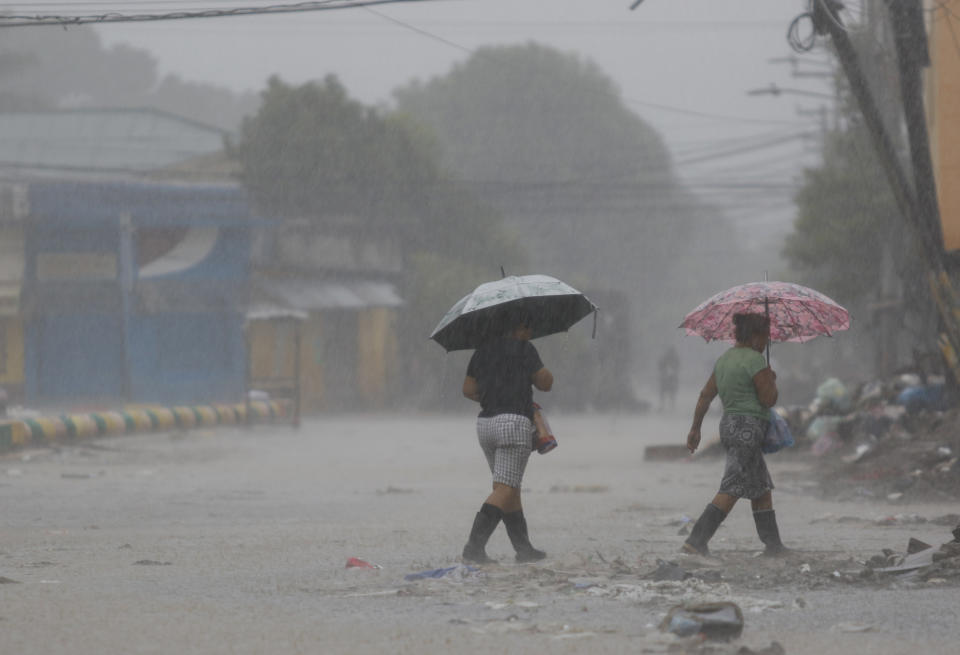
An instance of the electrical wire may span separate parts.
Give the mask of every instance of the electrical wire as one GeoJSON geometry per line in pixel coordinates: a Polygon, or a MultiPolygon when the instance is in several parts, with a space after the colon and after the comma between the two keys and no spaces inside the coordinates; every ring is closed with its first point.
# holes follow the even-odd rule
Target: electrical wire
{"type": "Polygon", "coordinates": [[[0,28],[11,28],[50,25],[70,26],[99,23],[146,22],[173,20],[232,17],[271,14],[289,14],[357,8],[379,5],[437,1],[435,0],[316,0],[308,2],[251,7],[235,7],[227,9],[213,9],[146,14],[127,14],[115,12],[72,16],[52,14],[25,15],[21,14],[0,15],[0,28]]]}

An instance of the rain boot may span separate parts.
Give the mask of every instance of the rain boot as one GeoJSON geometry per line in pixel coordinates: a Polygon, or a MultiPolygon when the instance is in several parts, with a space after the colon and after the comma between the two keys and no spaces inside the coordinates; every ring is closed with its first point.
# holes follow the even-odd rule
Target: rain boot
{"type": "Polygon", "coordinates": [[[487,542],[503,517],[502,509],[484,502],[480,511],[476,514],[468,541],[463,550],[462,555],[463,562],[480,563],[478,564],[496,563],[496,561],[488,557],[485,552],[487,542]]]}
{"type": "Polygon", "coordinates": [[[764,554],[767,556],[777,556],[786,553],[788,550],[781,541],[774,509],[754,511],[753,514],[758,535],[765,546],[764,554]]]}
{"type": "Polygon", "coordinates": [[[503,517],[503,521],[512,544],[516,552],[515,560],[520,563],[537,561],[545,558],[547,553],[535,548],[530,543],[528,535],[527,524],[522,510],[514,512],[504,513],[503,517]]]}
{"type": "Polygon", "coordinates": [[[711,503],[707,506],[696,522],[682,548],[686,552],[705,556],[709,556],[709,551],[707,544],[726,517],[726,513],[711,503]]]}

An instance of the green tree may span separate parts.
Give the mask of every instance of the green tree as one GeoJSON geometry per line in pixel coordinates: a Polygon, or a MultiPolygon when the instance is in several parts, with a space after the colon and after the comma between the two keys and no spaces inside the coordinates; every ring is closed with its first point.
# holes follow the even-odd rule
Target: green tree
{"type": "Polygon", "coordinates": [[[733,230],[724,218],[688,193],[675,175],[671,158],[659,134],[625,105],[615,84],[594,64],[575,55],[533,43],[481,48],[443,76],[410,84],[395,91],[398,109],[428,126],[438,135],[444,163],[464,184],[499,210],[507,226],[527,245],[532,272],[556,275],[585,290],[620,299],[631,308],[619,315],[625,322],[607,329],[627,331],[626,351],[603,357],[598,351],[611,345],[613,339],[563,345],[565,361],[591,360],[591,355],[570,352],[571,348],[592,349],[592,359],[625,364],[616,371],[570,370],[570,396],[593,402],[591,375],[622,376],[616,384],[629,388],[630,361],[655,360],[661,344],[672,339],[682,314],[711,293],[734,266],[742,266],[733,230]]]}
{"type": "Polygon", "coordinates": [[[397,240],[406,254],[400,290],[405,302],[398,318],[404,369],[419,382],[401,390],[435,408],[444,377],[439,347],[426,338],[449,307],[479,282],[489,279],[501,261],[519,262],[524,259],[519,244],[502,230],[499,215],[473,193],[442,171],[435,137],[420,124],[403,115],[367,106],[351,98],[334,75],[321,81],[292,86],[275,77],[268,81],[259,113],[244,120],[238,140],[228,150],[241,162],[241,177],[261,212],[270,217],[307,219],[319,230],[347,231],[360,240],[372,236],[397,240]]]}
{"type": "Polygon", "coordinates": [[[242,180],[260,205],[281,216],[297,218],[310,217],[359,216],[366,224],[410,238],[421,226],[421,219],[431,200],[431,192],[440,181],[439,169],[430,138],[415,126],[399,117],[386,115],[349,97],[346,90],[334,76],[329,76],[323,82],[291,86],[274,77],[269,80],[260,111],[243,122],[234,154],[243,162],[242,180]]]}
{"type": "Polygon", "coordinates": [[[176,76],[158,77],[156,60],[146,51],[122,44],[106,49],[94,29],[84,26],[74,26],[68,30],[52,26],[5,30],[0,45],[0,110],[23,111],[83,107],[152,107],[162,109],[229,130],[236,129],[242,117],[256,110],[258,97],[251,93],[238,94],[217,85],[185,82],[176,76]]]}
{"type": "Polygon", "coordinates": [[[803,184],[796,197],[797,211],[793,229],[784,242],[783,255],[800,281],[822,291],[850,310],[859,339],[816,340],[786,359],[796,371],[806,369],[813,385],[818,369],[855,379],[883,374],[907,361],[912,351],[937,350],[931,340],[931,300],[926,283],[923,257],[894,198],[867,128],[848,96],[841,106],[842,126],[825,135],[822,165],[805,171],[803,184]]]}
{"type": "MultiPolygon", "coordinates": [[[[822,166],[804,171],[804,184],[796,196],[797,212],[793,230],[786,240],[783,252],[790,264],[812,284],[845,303],[876,294],[878,280],[882,277],[883,253],[888,244],[901,243],[905,237],[900,214],[863,124],[855,124],[844,130],[833,132],[825,138],[822,166]]],[[[903,255],[912,249],[896,248],[900,269],[906,264],[903,255]]]]}

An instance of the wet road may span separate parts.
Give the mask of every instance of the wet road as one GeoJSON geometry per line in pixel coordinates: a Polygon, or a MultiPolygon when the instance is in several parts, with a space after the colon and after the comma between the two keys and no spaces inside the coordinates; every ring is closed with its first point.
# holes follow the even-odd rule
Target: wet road
{"type": "MultiPolygon", "coordinates": [[[[0,654],[261,653],[642,652],[665,652],[669,641],[655,627],[681,591],[659,588],[652,598],[639,573],[654,569],[658,558],[678,559],[677,517],[698,514],[715,490],[723,463],[717,459],[652,463],[643,460],[644,446],[683,440],[689,420],[681,416],[551,415],[561,446],[547,456],[532,455],[523,496],[532,540],[551,556],[537,565],[514,565],[503,529],[492,538],[488,551],[502,562],[479,579],[406,582],[404,574],[454,565],[489,482],[468,414],[453,416],[371,416],[311,420],[298,433],[283,427],[115,437],[52,450],[22,452],[0,459],[0,576],[11,581],[0,585],[0,654]],[[380,565],[380,570],[345,569],[349,556],[380,565]]],[[[875,517],[898,512],[934,516],[957,510],[953,505],[891,506],[884,502],[834,503],[814,497],[805,461],[772,457],[775,495],[784,540],[800,552],[787,562],[751,560],[759,546],[747,507],[737,507],[711,545],[740,564],[757,561],[756,577],[710,587],[740,601],[747,615],[741,643],[757,649],[777,640],[791,653],[955,653],[960,634],[955,611],[956,585],[869,588],[823,578],[814,583],[795,584],[798,565],[851,558],[849,568],[883,548],[902,549],[911,535],[932,542],[949,539],[949,530],[932,525],[881,526],[815,520],[827,515],[875,517]]]]}

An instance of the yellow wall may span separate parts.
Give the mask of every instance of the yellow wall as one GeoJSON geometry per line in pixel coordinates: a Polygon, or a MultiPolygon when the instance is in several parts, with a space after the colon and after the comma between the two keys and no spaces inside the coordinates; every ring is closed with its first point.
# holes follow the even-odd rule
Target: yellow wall
{"type": "Polygon", "coordinates": [[[960,39],[960,19],[955,12],[939,10],[931,13],[930,36],[930,49],[932,64],[927,74],[930,122],[931,148],[936,179],[945,247],[947,251],[960,249],[960,50],[955,39],[960,39]]]}
{"type": "Polygon", "coordinates": [[[0,346],[0,355],[3,359],[0,363],[0,383],[12,386],[22,386],[24,373],[23,368],[23,331],[22,324],[19,318],[10,318],[0,317],[0,337],[5,341],[0,346]]]}
{"type": "Polygon", "coordinates": [[[325,391],[324,370],[321,354],[323,333],[322,326],[322,317],[312,314],[308,320],[304,321],[302,328],[301,366],[301,410],[306,413],[319,411],[325,408],[325,391]]]}
{"type": "MultiPolygon", "coordinates": [[[[344,334],[337,337],[344,342],[335,347],[356,350],[356,389],[347,389],[348,395],[357,400],[357,405],[368,408],[384,407],[389,390],[389,381],[394,378],[398,348],[395,327],[396,310],[384,308],[360,310],[357,314],[356,333],[344,334]]],[[[253,386],[269,391],[269,384],[258,384],[258,380],[280,377],[292,378],[294,371],[292,330],[289,336],[282,334],[283,325],[267,320],[257,320],[248,325],[248,338],[253,386]]],[[[324,333],[322,313],[315,313],[301,323],[300,380],[301,385],[300,404],[303,414],[322,411],[328,408],[327,385],[338,381],[325,379],[324,355],[325,340],[333,337],[324,333]]]]}
{"type": "Polygon", "coordinates": [[[394,334],[394,311],[386,308],[375,308],[361,312],[358,318],[358,365],[357,378],[358,390],[366,405],[376,407],[384,406],[386,386],[390,374],[395,353],[394,334]]]}

